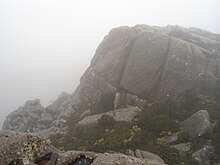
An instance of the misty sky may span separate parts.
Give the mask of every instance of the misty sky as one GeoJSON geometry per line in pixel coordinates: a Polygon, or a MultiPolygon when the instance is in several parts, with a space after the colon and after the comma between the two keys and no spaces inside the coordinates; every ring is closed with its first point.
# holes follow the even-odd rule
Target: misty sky
{"type": "Polygon", "coordinates": [[[137,24],[159,25],[164,26],[171,24],[189,27],[197,27],[220,34],[220,0],[107,0],[8,0],[0,0],[0,113],[0,127],[6,115],[10,112],[14,110],[19,106],[24,104],[26,100],[40,98],[43,105],[48,105],[50,101],[54,100],[62,91],[73,92],[79,82],[79,78],[88,66],[97,46],[108,33],[111,28],[126,25],[133,26],[137,24]]]}

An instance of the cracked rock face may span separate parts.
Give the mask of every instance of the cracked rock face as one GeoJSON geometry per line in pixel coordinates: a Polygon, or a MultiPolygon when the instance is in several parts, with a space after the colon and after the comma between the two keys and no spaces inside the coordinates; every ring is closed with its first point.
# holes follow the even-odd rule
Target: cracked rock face
{"type": "MultiPolygon", "coordinates": [[[[212,96],[218,96],[219,92],[218,88],[219,86],[219,74],[220,64],[219,66],[220,53],[219,49],[220,45],[219,35],[217,35],[199,30],[182,28],[173,26],[161,28],[157,28],[148,26],[142,26],[140,25],[135,27],[122,27],[111,30],[108,36],[107,35],[98,48],[95,55],[92,60],[90,68],[93,72],[93,74],[103,78],[110,84],[116,88],[121,89],[145,99],[152,98],[170,97],[173,99],[178,99],[185,92],[192,90],[200,94],[212,96]]],[[[87,79],[87,77],[83,77],[82,83],[86,83],[86,87],[93,87],[87,79]]]]}
{"type": "Polygon", "coordinates": [[[90,152],[70,151],[64,152],[57,149],[50,145],[50,142],[46,139],[42,138],[35,134],[25,133],[20,133],[9,131],[0,131],[0,165],[13,165],[17,164],[26,165],[91,165],[149,165],[149,161],[153,165],[158,165],[158,159],[163,165],[163,160],[157,156],[151,153],[147,153],[150,157],[145,156],[145,159],[141,159],[129,156],[119,153],[106,153],[102,154],[90,152]]]}

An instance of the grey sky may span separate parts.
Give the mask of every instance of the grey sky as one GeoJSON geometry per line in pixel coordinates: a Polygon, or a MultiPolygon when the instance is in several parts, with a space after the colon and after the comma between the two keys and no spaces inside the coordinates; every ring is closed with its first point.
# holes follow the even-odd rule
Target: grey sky
{"type": "Polygon", "coordinates": [[[0,125],[7,114],[15,109],[29,99],[40,98],[43,105],[47,105],[51,100],[55,100],[58,94],[63,91],[73,92],[79,82],[79,78],[88,66],[97,46],[108,32],[111,28],[123,25],[133,26],[139,24],[159,25],[176,24],[188,27],[193,26],[217,33],[220,33],[220,0],[111,0],[107,1],[103,0],[8,0],[0,0],[0,110],[1,114],[0,119],[0,125]]]}

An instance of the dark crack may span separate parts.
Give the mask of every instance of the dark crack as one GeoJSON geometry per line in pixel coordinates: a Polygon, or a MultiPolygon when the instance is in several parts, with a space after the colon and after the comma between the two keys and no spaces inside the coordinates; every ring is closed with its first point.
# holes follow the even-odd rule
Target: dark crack
{"type": "Polygon", "coordinates": [[[58,154],[56,153],[50,152],[45,155],[36,159],[35,162],[37,165],[44,165],[48,163],[49,161],[50,163],[50,165],[56,165],[58,157],[58,154]]]}
{"type": "Polygon", "coordinates": [[[91,165],[93,162],[94,158],[86,155],[85,154],[81,154],[77,156],[75,160],[68,164],[69,165],[91,165]]]}

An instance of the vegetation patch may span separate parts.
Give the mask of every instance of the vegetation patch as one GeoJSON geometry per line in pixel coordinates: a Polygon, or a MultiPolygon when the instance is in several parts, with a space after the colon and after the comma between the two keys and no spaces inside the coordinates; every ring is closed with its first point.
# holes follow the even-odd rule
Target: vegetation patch
{"type": "MultiPolygon", "coordinates": [[[[220,108],[219,104],[214,98],[210,98],[203,96],[197,96],[189,95],[176,102],[169,100],[162,100],[149,103],[146,104],[141,112],[137,115],[135,120],[130,123],[126,122],[116,122],[112,116],[104,115],[99,119],[97,124],[84,127],[75,128],[75,124],[79,121],[77,115],[70,116],[69,129],[68,133],[55,135],[51,137],[53,145],[64,150],[78,150],[102,152],[111,151],[125,153],[127,148],[133,150],[138,149],[145,150],[156,154],[162,158],[166,163],[171,165],[173,164],[177,165],[182,164],[193,164],[190,160],[190,155],[204,146],[208,141],[212,140],[214,158],[217,160],[220,154],[220,125],[218,121],[216,124],[213,137],[201,137],[193,140],[188,138],[183,129],[179,125],[179,123],[196,112],[202,109],[207,110],[209,113],[213,122],[219,120],[220,108]],[[177,135],[177,140],[173,143],[180,143],[191,142],[191,148],[188,153],[188,158],[183,159],[179,154],[179,152],[175,149],[170,147],[170,143],[168,140],[174,133],[177,135]]],[[[108,105],[107,100],[104,99],[103,103],[108,105]]],[[[97,110],[93,109],[93,113],[97,110]]]]}

